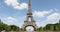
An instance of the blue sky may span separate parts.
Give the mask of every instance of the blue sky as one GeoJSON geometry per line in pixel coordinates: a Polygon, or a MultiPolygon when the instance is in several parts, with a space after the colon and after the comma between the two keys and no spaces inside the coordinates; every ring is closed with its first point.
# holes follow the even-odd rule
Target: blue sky
{"type": "MultiPolygon", "coordinates": [[[[46,24],[53,23],[51,24],[57,23],[60,18],[60,0],[31,0],[31,6],[33,14],[35,20],[37,25],[40,26],[45,26],[46,24]]],[[[28,5],[28,0],[0,0],[0,19],[2,19],[2,23],[3,22],[9,25],[16,25],[20,27],[23,25],[25,19],[27,18],[25,17],[27,12],[28,7],[27,9],[28,5]]]]}

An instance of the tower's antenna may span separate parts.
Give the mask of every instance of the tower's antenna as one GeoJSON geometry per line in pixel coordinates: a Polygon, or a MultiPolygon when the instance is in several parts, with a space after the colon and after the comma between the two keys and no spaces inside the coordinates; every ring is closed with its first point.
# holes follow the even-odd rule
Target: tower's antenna
{"type": "Polygon", "coordinates": [[[30,1],[32,0],[28,0],[28,13],[32,13],[31,8],[31,6],[30,1]]]}

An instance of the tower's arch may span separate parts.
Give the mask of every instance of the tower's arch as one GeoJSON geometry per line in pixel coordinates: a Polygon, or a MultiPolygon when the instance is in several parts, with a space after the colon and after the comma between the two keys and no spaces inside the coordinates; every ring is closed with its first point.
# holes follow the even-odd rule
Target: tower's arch
{"type": "Polygon", "coordinates": [[[28,25],[24,27],[24,30],[27,31],[26,28],[29,26],[33,27],[35,32],[36,27],[32,25],[28,25]]]}

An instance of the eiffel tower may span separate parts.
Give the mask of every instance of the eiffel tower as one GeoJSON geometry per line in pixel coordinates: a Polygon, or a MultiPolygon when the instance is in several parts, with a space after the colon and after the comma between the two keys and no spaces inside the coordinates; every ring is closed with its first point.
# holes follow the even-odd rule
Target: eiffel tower
{"type": "Polygon", "coordinates": [[[37,29],[37,26],[35,21],[33,17],[33,14],[31,8],[30,0],[28,0],[28,8],[26,20],[25,19],[23,26],[22,27],[26,32],[26,27],[30,26],[34,27],[34,30],[37,29]]]}

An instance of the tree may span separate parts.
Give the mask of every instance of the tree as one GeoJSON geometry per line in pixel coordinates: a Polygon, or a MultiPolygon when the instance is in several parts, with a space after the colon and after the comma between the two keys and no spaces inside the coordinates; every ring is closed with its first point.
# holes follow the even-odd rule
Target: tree
{"type": "Polygon", "coordinates": [[[21,30],[20,29],[20,28],[14,25],[10,25],[10,30],[17,31],[21,30]]]}
{"type": "Polygon", "coordinates": [[[42,31],[43,29],[43,27],[40,27],[35,30],[37,31],[42,31]]]}
{"type": "Polygon", "coordinates": [[[9,29],[10,29],[8,25],[3,23],[3,21],[2,23],[0,19],[0,31],[4,30],[9,31],[9,29]]]}

